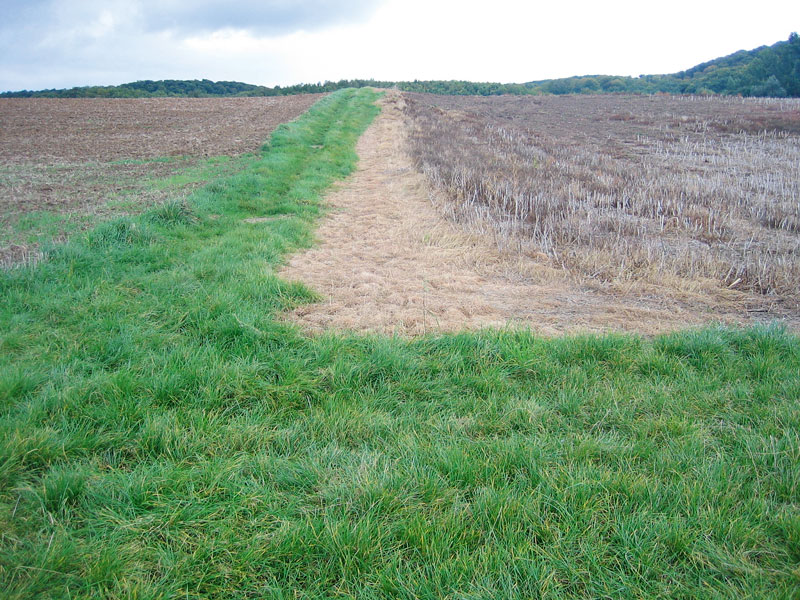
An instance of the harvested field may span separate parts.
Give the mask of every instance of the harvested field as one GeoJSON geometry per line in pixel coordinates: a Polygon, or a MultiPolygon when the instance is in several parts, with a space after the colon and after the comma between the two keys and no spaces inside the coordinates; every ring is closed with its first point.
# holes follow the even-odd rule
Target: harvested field
{"type": "Polygon", "coordinates": [[[710,279],[721,288],[744,289],[796,310],[800,304],[800,121],[800,100],[785,100],[652,96],[497,97],[493,98],[455,97],[409,94],[405,113],[412,130],[409,147],[417,167],[435,187],[434,198],[447,216],[471,229],[491,233],[499,247],[512,248],[522,255],[543,255],[583,284],[602,286],[658,285],[710,279]]]}
{"type": "Polygon", "coordinates": [[[280,276],[307,283],[323,297],[320,303],[299,306],[289,316],[311,331],[336,329],[416,335],[431,331],[453,331],[491,326],[522,325],[547,336],[565,332],[625,330],[655,333],[715,321],[738,324],[784,317],[793,329],[798,327],[797,317],[775,305],[770,299],[734,289],[720,288],[714,280],[674,281],[674,289],[650,284],[624,290],[609,290],[585,285],[558,267],[543,253],[532,256],[497,247],[491,238],[445,219],[429,200],[431,191],[425,177],[415,171],[405,150],[404,95],[389,92],[383,101],[383,111],[358,142],[359,164],[357,172],[326,198],[333,210],[318,229],[319,245],[292,257],[280,276]]]}
{"type": "MultiPolygon", "coordinates": [[[[257,151],[278,124],[297,118],[322,96],[309,94],[289,97],[196,99],[178,98],[132,99],[0,99],[0,264],[12,264],[36,255],[37,240],[41,237],[64,238],[71,232],[110,215],[135,212],[203,182],[204,176],[185,179],[167,187],[150,185],[153,181],[203,167],[210,157],[234,156],[257,151]],[[39,227],[42,220],[50,224],[49,228],[39,227]]],[[[214,169],[219,175],[238,168],[235,161],[214,161],[214,169]]]]}

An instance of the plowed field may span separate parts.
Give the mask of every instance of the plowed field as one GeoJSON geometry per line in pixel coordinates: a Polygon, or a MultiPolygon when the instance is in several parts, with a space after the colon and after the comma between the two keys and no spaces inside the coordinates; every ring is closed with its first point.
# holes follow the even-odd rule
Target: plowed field
{"type": "Polygon", "coordinates": [[[278,124],[294,119],[310,107],[321,96],[309,94],[283,97],[257,98],[157,98],[135,99],[55,99],[41,98],[0,100],[0,162],[15,164],[23,163],[52,164],[93,161],[104,162],[126,159],[143,159],[168,156],[213,156],[239,154],[257,150],[278,124]]]}

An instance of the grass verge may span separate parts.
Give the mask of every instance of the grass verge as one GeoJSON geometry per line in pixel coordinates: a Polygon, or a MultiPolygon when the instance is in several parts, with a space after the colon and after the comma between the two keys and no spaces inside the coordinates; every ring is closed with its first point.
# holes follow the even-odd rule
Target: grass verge
{"type": "Polygon", "coordinates": [[[273,271],[287,252],[310,242],[322,190],[353,169],[355,141],[376,113],[374,92],[341,91],[319,102],[305,117],[278,130],[251,169],[196,191],[190,202],[167,204],[138,218],[115,220],[48,252],[47,261],[3,273],[0,281],[0,582],[7,598],[201,598],[794,597],[800,588],[800,418],[800,342],[779,328],[687,332],[648,340],[633,336],[576,337],[550,340],[508,331],[404,339],[331,335],[310,339],[272,318],[276,311],[313,297],[309,289],[279,280],[273,271]],[[285,219],[245,222],[245,218],[286,215],[285,219]]]}

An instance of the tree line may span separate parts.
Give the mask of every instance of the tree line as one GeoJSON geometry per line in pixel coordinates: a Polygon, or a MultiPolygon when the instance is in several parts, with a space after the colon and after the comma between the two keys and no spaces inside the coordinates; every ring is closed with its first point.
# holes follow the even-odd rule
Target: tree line
{"type": "Polygon", "coordinates": [[[52,89],[36,91],[3,92],[0,97],[95,98],[188,97],[233,97],[278,96],[308,93],[323,93],[345,88],[375,87],[386,88],[394,86],[394,82],[359,79],[330,82],[269,87],[231,81],[215,81],[204,80],[145,80],[113,86],[88,86],[65,89],[52,89]]]}
{"type": "Polygon", "coordinates": [[[710,94],[781,97],[800,97],[800,37],[793,32],[787,40],[747,51],[741,51],[697,65],[685,71],[663,75],[642,75],[638,77],[599,75],[582,76],[509,84],[452,80],[391,82],[368,79],[356,79],[271,87],[229,81],[181,80],[140,81],[114,86],[93,86],[33,91],[3,92],[0,97],[43,97],[64,98],[87,97],[201,97],[276,96],[306,93],[318,93],[353,87],[396,88],[400,90],[452,95],[551,94],[583,94],[616,93],[650,94],[657,93],[686,94],[710,94]]]}

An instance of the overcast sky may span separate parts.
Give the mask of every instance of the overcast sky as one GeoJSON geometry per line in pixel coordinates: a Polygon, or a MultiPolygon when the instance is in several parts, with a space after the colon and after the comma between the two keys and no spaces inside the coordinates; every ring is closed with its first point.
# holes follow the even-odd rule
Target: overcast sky
{"type": "Polygon", "coordinates": [[[791,32],[800,30],[800,1],[764,0],[758,2],[678,0],[660,2],[613,0],[599,1],[341,0],[0,0],[0,91],[117,84],[144,79],[194,79],[233,80],[270,86],[354,78],[395,80],[436,79],[517,82],[585,74],[632,75],[675,72],[722,55],[787,39],[791,32]]]}

